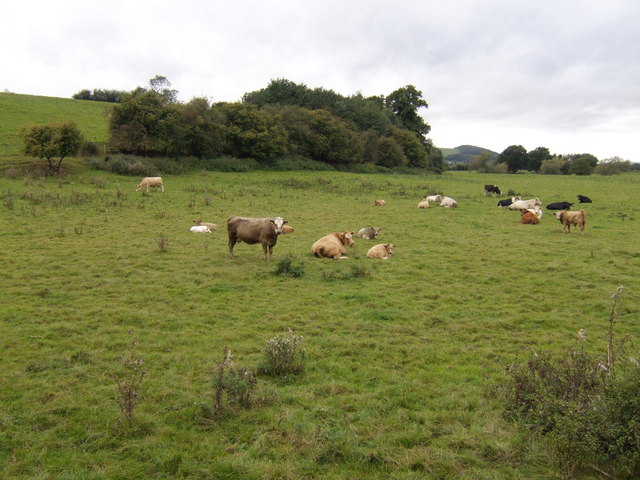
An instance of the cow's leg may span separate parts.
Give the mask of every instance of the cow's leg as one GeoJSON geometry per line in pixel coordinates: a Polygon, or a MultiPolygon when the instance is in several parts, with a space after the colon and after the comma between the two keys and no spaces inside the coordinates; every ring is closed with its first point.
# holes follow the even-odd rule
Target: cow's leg
{"type": "Polygon", "coordinates": [[[233,251],[234,246],[237,241],[237,239],[235,236],[231,235],[229,235],[229,256],[230,258],[234,258],[233,251]]]}

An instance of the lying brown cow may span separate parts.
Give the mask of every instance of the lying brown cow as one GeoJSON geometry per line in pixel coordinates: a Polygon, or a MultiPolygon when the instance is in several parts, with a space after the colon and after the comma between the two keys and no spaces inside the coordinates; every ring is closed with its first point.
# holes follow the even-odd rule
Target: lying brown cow
{"type": "Polygon", "coordinates": [[[579,211],[562,211],[556,212],[556,218],[563,224],[563,233],[570,233],[570,225],[577,225],[580,229],[582,234],[586,225],[584,209],[579,211]]]}
{"type": "Polygon", "coordinates": [[[273,248],[277,242],[278,237],[282,232],[283,224],[289,223],[281,217],[267,218],[248,218],[235,216],[231,216],[227,221],[228,234],[229,238],[229,246],[230,258],[234,258],[233,249],[236,243],[243,242],[249,244],[261,243],[262,245],[266,260],[271,258],[273,248]]]}
{"type": "Polygon", "coordinates": [[[521,223],[524,224],[539,224],[539,219],[536,214],[530,211],[526,210],[522,210],[521,213],[521,223]]]}
{"type": "Polygon", "coordinates": [[[337,232],[328,234],[313,243],[312,248],[312,253],[317,257],[321,258],[323,257],[336,259],[347,258],[347,252],[344,246],[353,246],[354,244],[352,237],[356,232],[343,231],[345,232],[337,232]]]}
{"type": "Polygon", "coordinates": [[[376,245],[368,250],[367,255],[368,258],[388,259],[392,255],[395,244],[386,243],[384,244],[380,244],[376,245]]]}

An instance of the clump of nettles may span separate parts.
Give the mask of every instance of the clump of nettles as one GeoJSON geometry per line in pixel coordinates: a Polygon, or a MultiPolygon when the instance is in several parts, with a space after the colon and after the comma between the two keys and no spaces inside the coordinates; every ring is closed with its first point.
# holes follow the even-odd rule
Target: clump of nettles
{"type": "Polygon", "coordinates": [[[525,364],[512,365],[506,370],[507,376],[503,389],[508,413],[549,439],[562,466],[573,471],[582,468],[594,469],[611,478],[640,478],[640,364],[636,357],[627,355],[627,338],[615,339],[614,326],[616,322],[616,306],[624,287],[619,287],[613,295],[607,339],[606,352],[594,355],[583,350],[589,336],[584,329],[580,330],[574,342],[564,354],[555,356],[542,352],[534,352],[525,364]]]}
{"type": "Polygon", "coordinates": [[[213,412],[218,414],[224,411],[227,406],[239,405],[248,409],[253,403],[253,399],[257,386],[256,374],[252,369],[246,368],[238,368],[234,366],[233,359],[230,349],[226,347],[224,353],[224,360],[217,365],[217,370],[213,379],[214,392],[213,401],[213,412]]]}
{"type": "Polygon", "coordinates": [[[291,256],[286,256],[277,263],[276,268],[274,272],[275,275],[283,276],[298,277],[302,277],[304,274],[304,262],[300,261],[301,262],[296,263],[291,256]]]}
{"type": "Polygon", "coordinates": [[[301,347],[303,340],[303,336],[294,334],[290,329],[288,332],[278,335],[267,341],[263,353],[263,357],[259,372],[269,375],[277,376],[300,373],[304,370],[305,356],[305,352],[301,347]]]}
{"type": "Polygon", "coordinates": [[[119,406],[123,421],[129,426],[133,425],[135,418],[134,413],[139,403],[142,399],[142,382],[146,373],[142,368],[143,360],[138,355],[136,351],[137,341],[133,340],[131,350],[128,356],[123,359],[124,370],[121,376],[115,376],[114,379],[117,386],[116,402],[119,406]]]}

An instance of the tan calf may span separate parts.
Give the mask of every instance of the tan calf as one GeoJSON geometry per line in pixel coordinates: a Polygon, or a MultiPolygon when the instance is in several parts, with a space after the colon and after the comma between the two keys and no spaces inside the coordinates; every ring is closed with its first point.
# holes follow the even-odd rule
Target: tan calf
{"type": "Polygon", "coordinates": [[[392,254],[395,247],[395,244],[386,243],[384,244],[379,244],[371,247],[367,253],[367,258],[376,258],[385,260],[389,258],[392,254]]]}

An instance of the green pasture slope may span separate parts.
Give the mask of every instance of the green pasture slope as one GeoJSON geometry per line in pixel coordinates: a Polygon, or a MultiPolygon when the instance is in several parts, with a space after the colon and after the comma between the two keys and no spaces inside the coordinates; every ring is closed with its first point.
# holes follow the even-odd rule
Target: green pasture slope
{"type": "Polygon", "coordinates": [[[100,102],[50,97],[5,93],[0,93],[0,161],[3,157],[20,155],[22,144],[20,136],[20,130],[25,127],[50,123],[74,121],[87,140],[97,143],[106,143],[108,136],[107,113],[112,104],[100,102]]]}
{"type": "Polygon", "coordinates": [[[565,472],[542,441],[503,417],[492,387],[503,379],[502,365],[525,359],[530,351],[566,352],[581,328],[587,330],[587,350],[604,353],[612,293],[624,284],[615,335],[638,337],[637,307],[640,296],[640,216],[638,175],[574,177],[485,175],[462,172],[429,177],[306,172],[206,173],[165,177],[166,193],[135,193],[137,178],[88,171],[68,178],[0,179],[1,372],[0,399],[0,479],[516,479],[601,478],[596,470],[565,472]],[[254,406],[213,419],[206,413],[213,399],[212,377],[227,345],[237,366],[257,366],[267,340],[289,329],[305,338],[306,372],[280,379],[260,375],[254,406]],[[561,234],[561,226],[546,209],[540,225],[520,225],[518,213],[496,208],[497,199],[481,195],[485,182],[551,203],[588,195],[586,233],[561,234]],[[225,219],[232,214],[255,217],[282,215],[296,231],[279,239],[271,263],[264,262],[260,245],[237,244],[235,259],[228,259],[225,219]],[[382,226],[379,241],[398,245],[390,261],[366,259],[367,248],[378,242],[357,240],[348,260],[335,261],[311,257],[311,243],[326,233],[370,226],[382,226]],[[121,425],[114,376],[120,375],[134,339],[146,373],[133,427],[121,425]],[[435,191],[457,198],[459,209],[417,209],[418,200],[435,191]],[[296,278],[273,275],[279,261],[288,256],[304,266],[304,275],[296,278]],[[210,235],[187,231],[196,217],[222,225],[210,235]],[[387,206],[372,207],[376,198],[385,198],[387,206]],[[169,241],[166,251],[160,250],[159,238],[169,241]]]}

